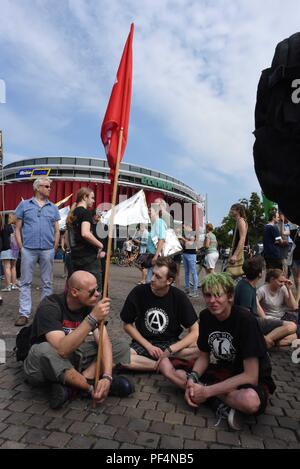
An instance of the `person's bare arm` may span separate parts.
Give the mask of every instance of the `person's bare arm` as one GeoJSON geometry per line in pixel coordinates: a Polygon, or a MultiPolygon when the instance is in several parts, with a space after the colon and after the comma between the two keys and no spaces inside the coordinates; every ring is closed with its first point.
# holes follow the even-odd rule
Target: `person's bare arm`
{"type": "Polygon", "coordinates": [[[59,224],[57,220],[54,225],[54,250],[56,251],[58,248],[60,236],[59,228],[59,224]]]}
{"type": "Polygon", "coordinates": [[[81,225],[81,236],[88,242],[99,249],[100,252],[103,248],[103,244],[98,240],[97,239],[90,230],[91,226],[90,222],[84,221],[81,225]]]}
{"type": "Polygon", "coordinates": [[[15,230],[16,239],[19,249],[21,250],[23,246],[22,241],[21,231],[23,222],[21,219],[17,219],[16,224],[16,232],[15,230]]]}
{"type": "Polygon", "coordinates": [[[257,308],[257,312],[259,317],[264,318],[266,317],[266,315],[258,299],[259,298],[256,298],[257,308]]]}
{"type": "Polygon", "coordinates": [[[241,217],[238,221],[237,229],[239,230],[239,235],[240,237],[239,242],[232,256],[231,255],[231,260],[235,260],[240,256],[243,251],[245,244],[247,232],[247,225],[246,221],[242,218],[241,217]]]}

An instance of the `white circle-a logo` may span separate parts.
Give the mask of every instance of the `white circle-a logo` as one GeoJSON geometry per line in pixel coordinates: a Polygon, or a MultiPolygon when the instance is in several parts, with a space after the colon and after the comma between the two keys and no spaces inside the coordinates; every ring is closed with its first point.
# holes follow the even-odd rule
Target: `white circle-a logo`
{"type": "Polygon", "coordinates": [[[165,311],[161,309],[157,308],[151,308],[146,312],[145,323],[146,327],[151,333],[156,334],[162,334],[166,329],[168,325],[169,321],[169,319],[165,311]]]}

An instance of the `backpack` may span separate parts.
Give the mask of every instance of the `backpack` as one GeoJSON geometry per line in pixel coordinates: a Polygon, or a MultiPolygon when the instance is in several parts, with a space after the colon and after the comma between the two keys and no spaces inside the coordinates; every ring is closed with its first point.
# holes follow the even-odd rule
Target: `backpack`
{"type": "Polygon", "coordinates": [[[19,332],[16,337],[16,345],[14,349],[14,351],[16,355],[16,360],[19,361],[24,361],[27,357],[28,354],[31,347],[31,341],[32,325],[30,325],[22,328],[19,332]]]}
{"type": "Polygon", "coordinates": [[[300,224],[300,206],[299,202],[300,194],[300,166],[299,162],[300,148],[300,33],[297,33],[277,44],[271,67],[262,71],[257,91],[257,98],[255,112],[255,141],[253,150],[255,169],[260,185],[267,198],[278,203],[280,210],[294,223],[300,224]]]}

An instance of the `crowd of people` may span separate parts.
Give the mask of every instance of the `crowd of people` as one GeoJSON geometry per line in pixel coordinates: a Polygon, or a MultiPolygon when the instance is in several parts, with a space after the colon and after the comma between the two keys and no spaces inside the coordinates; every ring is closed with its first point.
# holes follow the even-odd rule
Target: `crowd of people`
{"type": "Polygon", "coordinates": [[[279,250],[289,246],[289,232],[284,216],[279,224],[278,213],[273,211],[264,231],[264,259],[260,256],[244,259],[248,228],[244,207],[240,204],[233,205],[230,212],[235,224],[233,239],[228,261],[227,272],[217,272],[218,243],[211,224],[206,224],[204,263],[206,274],[200,283],[200,289],[206,306],[198,317],[195,307],[199,293],[199,278],[197,270],[197,238],[191,226],[186,225],[182,231],[176,230],[181,249],[172,256],[165,256],[167,231],[174,228],[174,223],[162,199],[156,199],[149,209],[151,226],[139,225],[133,237],[126,240],[125,249],[129,257],[134,246],[140,250],[137,265],[141,271],[141,279],[128,295],[120,312],[120,318],[124,327],[124,337],[129,336],[130,344],[120,336],[117,341],[110,339],[105,325],[103,331],[102,373],[95,385],[97,347],[99,342],[99,324],[106,321],[110,312],[110,298],[101,298],[105,271],[106,241],[99,230],[100,214],[94,209],[95,199],[93,191],[88,186],[80,189],[66,223],[62,244],[65,255],[66,277],[65,292],[58,294],[52,292],[53,261],[60,237],[58,226],[59,212],[56,206],[48,200],[52,182],[47,178],[39,178],[33,183],[34,197],[21,202],[3,230],[2,258],[6,282],[5,291],[20,288],[19,314],[15,326],[26,326],[31,315],[31,291],[33,272],[38,261],[41,275],[41,300],[30,327],[30,350],[24,362],[24,372],[27,381],[34,386],[49,385],[49,403],[52,408],[60,408],[67,400],[77,396],[93,398],[96,403],[102,403],[108,395],[126,396],[135,390],[129,379],[117,374],[122,370],[159,372],[182,391],[182,396],[193,409],[204,403],[215,411],[219,419],[226,418],[230,427],[237,430],[242,426],[243,415],[258,415],[265,410],[269,398],[275,390],[268,350],[276,345],[289,346],[299,334],[298,318],[300,253],[299,231],[294,238],[294,255],[296,298],[293,293],[292,282],[287,278],[288,252],[279,250]],[[16,262],[20,251],[21,257],[21,276],[18,288],[16,284],[16,262]],[[182,260],[185,272],[184,291],[179,288],[179,271],[182,260]],[[263,275],[264,261],[267,269],[265,284],[256,289],[263,275]]]}

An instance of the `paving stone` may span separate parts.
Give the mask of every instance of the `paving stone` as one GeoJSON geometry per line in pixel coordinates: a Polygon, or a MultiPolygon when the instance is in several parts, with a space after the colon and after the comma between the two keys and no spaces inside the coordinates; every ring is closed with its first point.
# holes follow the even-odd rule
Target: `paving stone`
{"type": "Polygon", "coordinates": [[[72,438],[71,435],[66,434],[61,432],[52,432],[46,440],[44,440],[43,444],[50,447],[57,448],[64,448],[70,440],[72,438]]]}
{"type": "Polygon", "coordinates": [[[197,429],[195,438],[198,440],[212,442],[216,442],[216,432],[214,429],[208,428],[200,428],[202,429],[197,429]]]}
{"type": "Polygon", "coordinates": [[[157,448],[160,437],[154,433],[146,432],[142,432],[140,433],[139,433],[137,438],[135,442],[136,445],[139,445],[148,448],[157,448]]]}
{"type": "Polygon", "coordinates": [[[63,417],[70,420],[83,421],[86,417],[86,412],[75,410],[71,410],[63,417]]]}
{"type": "Polygon", "coordinates": [[[25,401],[14,401],[8,408],[8,410],[15,412],[23,412],[30,407],[30,403],[29,403],[25,401]]]}
{"type": "Polygon", "coordinates": [[[121,416],[111,416],[106,422],[107,425],[116,426],[114,427],[121,428],[125,428],[127,427],[130,420],[130,418],[129,417],[121,416]]]}
{"type": "Polygon", "coordinates": [[[185,420],[185,424],[188,425],[190,425],[198,427],[205,427],[206,425],[206,421],[204,418],[197,415],[192,415],[194,414],[186,416],[185,420]]]}
{"type": "Polygon", "coordinates": [[[37,403],[30,406],[30,407],[26,409],[26,412],[34,414],[38,414],[42,415],[43,414],[47,411],[49,407],[48,403],[43,403],[45,404],[39,403],[37,403]]]}
{"type": "Polygon", "coordinates": [[[148,392],[144,392],[138,391],[140,392],[136,392],[134,393],[134,397],[135,399],[144,400],[149,400],[150,396],[150,393],[148,392]]]}
{"type": "Polygon", "coordinates": [[[0,399],[0,410],[5,409],[11,402],[10,400],[6,399],[0,399]]]}
{"type": "Polygon", "coordinates": [[[137,406],[140,402],[138,399],[129,398],[126,398],[122,399],[122,406],[128,407],[131,408],[136,408],[137,406]]]}
{"type": "Polygon", "coordinates": [[[72,422],[71,421],[59,418],[54,418],[56,419],[51,419],[50,423],[47,424],[46,429],[51,431],[66,432],[67,428],[71,425],[72,422]]]}
{"type": "Polygon", "coordinates": [[[6,410],[0,410],[0,422],[1,422],[7,419],[12,413],[10,411],[6,410]]]}
{"type": "Polygon", "coordinates": [[[95,443],[96,445],[97,439],[95,438],[77,435],[72,437],[69,441],[66,446],[66,448],[75,449],[88,449],[92,448],[95,443]]]}
{"type": "Polygon", "coordinates": [[[133,419],[129,421],[128,428],[129,429],[139,432],[146,432],[148,429],[150,425],[150,423],[148,420],[142,419],[133,419]]]}
{"type": "Polygon", "coordinates": [[[259,437],[266,438],[273,438],[273,427],[267,426],[269,425],[256,424],[251,427],[252,431],[253,434],[259,437]]]}
{"type": "Polygon", "coordinates": [[[197,450],[198,449],[207,449],[207,447],[208,447],[206,443],[200,441],[190,440],[184,440],[184,449],[193,449],[197,450]]]}
{"type": "Polygon", "coordinates": [[[278,424],[277,420],[274,416],[270,415],[269,415],[264,414],[257,417],[257,423],[262,425],[273,426],[278,426],[278,424]]]}
{"type": "Polygon", "coordinates": [[[105,409],[105,414],[110,415],[118,415],[123,416],[127,409],[126,407],[116,406],[107,406],[105,409]]]}
{"type": "Polygon", "coordinates": [[[98,424],[103,424],[108,421],[109,416],[104,414],[100,414],[92,413],[85,419],[85,422],[93,423],[98,424]]]}
{"type": "Polygon", "coordinates": [[[264,447],[263,440],[250,434],[243,434],[242,431],[240,436],[241,440],[242,446],[243,448],[252,449],[264,449],[264,447]]]}
{"type": "Polygon", "coordinates": [[[3,432],[8,426],[9,425],[2,422],[0,422],[0,435],[2,431],[3,432]]]}
{"type": "Polygon", "coordinates": [[[164,419],[166,423],[175,424],[173,425],[179,424],[183,424],[185,417],[185,415],[183,414],[172,412],[170,413],[166,413],[165,415],[165,419],[164,419]]]}
{"type": "Polygon", "coordinates": [[[34,429],[27,431],[22,440],[22,442],[31,444],[36,445],[43,444],[44,442],[50,434],[50,432],[48,431],[37,429],[34,429]]]}
{"type": "Polygon", "coordinates": [[[93,435],[104,438],[113,438],[114,435],[117,429],[111,426],[106,425],[102,425],[100,424],[93,428],[90,432],[91,435],[93,435]]]}
{"type": "Polygon", "coordinates": [[[41,428],[41,429],[45,427],[49,424],[52,419],[53,418],[39,415],[32,415],[31,418],[26,421],[26,425],[31,426],[29,427],[41,428]]]}
{"type": "MultiPolygon", "coordinates": [[[[167,394],[163,394],[162,392],[158,392],[160,393],[152,394],[150,395],[149,400],[150,401],[164,404],[165,402],[166,404],[169,398],[169,395],[167,394]]],[[[175,407],[174,404],[173,406],[175,407]]],[[[164,409],[159,409],[162,410],[164,409]]],[[[171,408],[170,410],[172,410],[171,408]]]]}
{"type": "Polygon", "coordinates": [[[9,399],[13,398],[17,393],[18,392],[13,392],[10,390],[0,389],[0,398],[9,399]]]}
{"type": "Polygon", "coordinates": [[[297,420],[290,417],[277,417],[277,420],[280,426],[280,427],[296,430],[300,429],[300,424],[297,420]]]}
{"type": "Polygon", "coordinates": [[[211,444],[209,448],[213,450],[218,450],[218,449],[222,450],[226,449],[230,449],[232,448],[228,445],[214,444],[211,444]]]}
{"type": "Polygon", "coordinates": [[[68,429],[68,433],[75,434],[83,435],[87,435],[92,429],[94,427],[94,423],[82,422],[76,421],[78,422],[74,422],[68,429]]]}
{"type": "Polygon", "coordinates": [[[174,436],[182,437],[184,439],[193,439],[195,435],[196,429],[198,428],[185,425],[174,425],[174,427],[171,432],[171,435],[174,436]]]}
{"type": "Polygon", "coordinates": [[[288,417],[291,417],[297,419],[299,422],[300,420],[300,410],[290,409],[285,409],[285,412],[288,417]]]}
{"type": "Polygon", "coordinates": [[[282,428],[276,428],[274,427],[273,431],[276,439],[279,439],[290,442],[297,442],[297,438],[294,432],[288,429],[282,428]]]}
{"type": "Polygon", "coordinates": [[[221,431],[217,433],[217,442],[221,444],[233,446],[241,446],[241,442],[239,436],[240,435],[236,432],[227,432],[221,431]]]}
{"type": "Polygon", "coordinates": [[[159,434],[166,435],[170,434],[172,429],[172,425],[164,422],[155,422],[153,423],[152,423],[150,428],[149,431],[155,433],[159,434]]]}
{"type": "Polygon", "coordinates": [[[175,411],[176,406],[173,404],[166,402],[158,402],[157,406],[157,410],[168,413],[171,413],[175,411]]]}
{"type": "Polygon", "coordinates": [[[25,423],[26,423],[27,420],[32,417],[32,414],[23,413],[19,413],[12,413],[11,414],[5,421],[5,423],[17,425],[21,425],[25,423]]]}
{"type": "Polygon", "coordinates": [[[183,438],[178,437],[174,437],[165,435],[166,436],[162,436],[160,444],[160,448],[163,449],[183,449],[183,438]]]}
{"type": "Polygon", "coordinates": [[[148,410],[147,412],[146,410],[144,417],[145,419],[154,421],[163,422],[165,417],[165,413],[161,411],[153,410],[148,410]]]}
{"type": "Polygon", "coordinates": [[[284,416],[285,415],[283,410],[282,408],[276,407],[268,406],[265,412],[266,415],[280,416],[284,416]]]}
{"type": "Polygon", "coordinates": [[[9,425],[7,429],[1,433],[1,438],[2,438],[14,441],[19,441],[23,437],[27,430],[24,426],[10,425],[9,425]]]}
{"type": "Polygon", "coordinates": [[[146,409],[138,408],[128,408],[125,413],[124,415],[129,417],[138,419],[143,417],[146,411],[144,410],[146,409]]]}
{"type": "Polygon", "coordinates": [[[1,445],[1,450],[4,449],[12,449],[16,450],[21,449],[25,449],[26,447],[26,445],[15,441],[11,441],[7,440],[7,442],[6,440],[2,446],[1,445]]]}
{"type": "Polygon", "coordinates": [[[107,439],[98,439],[96,443],[93,448],[94,449],[118,449],[120,446],[120,442],[107,439]]]}
{"type": "Polygon", "coordinates": [[[269,439],[264,439],[265,448],[268,449],[285,449],[287,448],[287,444],[285,441],[279,440],[272,438],[267,438],[269,439]]]}
{"type": "Polygon", "coordinates": [[[114,436],[114,440],[126,443],[135,443],[136,439],[137,439],[138,433],[134,431],[127,428],[127,429],[122,428],[117,431],[114,436]]]}
{"type": "Polygon", "coordinates": [[[153,401],[140,401],[137,406],[137,408],[140,408],[148,410],[154,410],[156,409],[157,403],[153,401]]]}
{"type": "Polygon", "coordinates": [[[144,449],[144,447],[140,446],[127,443],[122,443],[120,447],[121,450],[129,450],[140,449],[144,449]]]}

